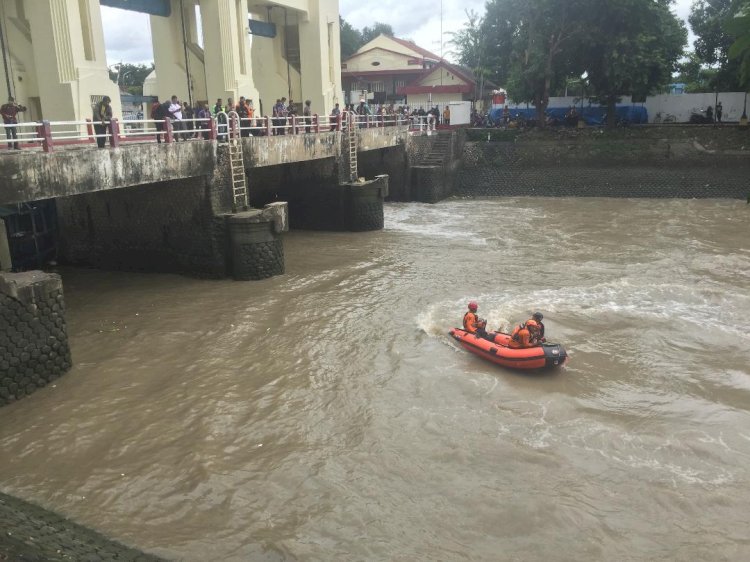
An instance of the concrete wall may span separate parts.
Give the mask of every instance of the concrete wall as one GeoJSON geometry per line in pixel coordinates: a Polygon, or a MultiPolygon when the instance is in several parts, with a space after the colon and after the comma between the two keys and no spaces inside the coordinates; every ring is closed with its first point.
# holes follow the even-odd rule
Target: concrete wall
{"type": "Polygon", "coordinates": [[[67,371],[72,366],[65,321],[65,308],[61,280],[58,275],[34,272],[20,274],[0,273],[0,406],[13,402],[41,388],[67,371]]]}
{"type": "MultiPolygon", "coordinates": [[[[117,149],[97,150],[93,148],[68,149],[60,148],[51,153],[43,153],[38,151],[0,152],[0,205],[148,184],[185,178],[211,175],[217,167],[218,147],[224,145],[214,142],[182,142],[159,145],[154,143],[124,143],[117,149]]],[[[243,139],[245,163],[247,169],[313,160],[336,158],[341,154],[340,132],[325,132],[318,134],[307,134],[264,137],[250,137],[243,139]]],[[[404,145],[409,137],[407,126],[397,127],[382,127],[358,130],[358,150],[365,151],[404,145]]]]}
{"type": "Polygon", "coordinates": [[[50,153],[22,151],[9,157],[0,157],[0,204],[7,204],[154,183],[167,180],[210,175],[216,166],[216,143],[206,142],[183,142],[167,144],[124,144],[118,149],[97,150],[92,148],[79,150],[61,150],[50,153]]]}
{"type": "Polygon", "coordinates": [[[408,125],[401,126],[363,128],[358,129],[357,147],[359,151],[364,151],[380,149],[400,145],[405,145],[409,136],[408,125]]]}
{"type": "Polygon", "coordinates": [[[290,226],[294,229],[359,231],[380,229],[383,225],[383,201],[388,195],[388,176],[381,173],[370,176],[365,184],[340,184],[338,162],[331,158],[298,163],[293,165],[278,165],[252,169],[249,178],[249,190],[251,205],[258,207],[277,201],[288,201],[290,226]]]}
{"type": "Polygon", "coordinates": [[[128,189],[85,194],[57,199],[58,218],[60,227],[60,260],[66,263],[91,266],[106,269],[164,272],[180,272],[221,278],[226,272],[224,220],[213,211],[209,182],[205,176],[151,184],[128,189]]]}
{"type": "Polygon", "coordinates": [[[515,195],[628,197],[745,198],[750,190],[747,180],[750,170],[750,151],[708,149],[695,140],[655,139],[631,139],[607,139],[586,141],[536,140],[528,142],[466,142],[463,153],[463,164],[456,192],[459,196],[515,195]]]}
{"type": "Polygon", "coordinates": [[[389,178],[389,201],[410,201],[409,181],[409,159],[404,146],[400,146],[358,153],[358,168],[360,177],[371,178],[385,173],[389,178]]]}
{"type": "Polygon", "coordinates": [[[341,151],[340,132],[328,132],[317,134],[302,134],[294,135],[249,137],[243,139],[243,153],[246,168],[262,167],[313,160],[338,157],[341,151]]]}

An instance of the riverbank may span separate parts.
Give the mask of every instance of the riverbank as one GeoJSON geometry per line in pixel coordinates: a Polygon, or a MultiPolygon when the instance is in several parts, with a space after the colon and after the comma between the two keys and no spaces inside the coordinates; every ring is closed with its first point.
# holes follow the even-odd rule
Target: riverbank
{"type": "Polygon", "coordinates": [[[734,126],[713,127],[668,125],[624,128],[610,131],[602,129],[496,130],[471,130],[462,155],[462,172],[454,194],[460,196],[554,196],[692,198],[726,198],[745,199],[750,189],[747,178],[750,173],[750,131],[734,126]]]}
{"type": "Polygon", "coordinates": [[[32,562],[78,561],[83,560],[90,562],[116,560],[132,562],[156,562],[163,559],[142,552],[111,540],[97,532],[77,524],[53,512],[0,492],[0,521],[2,525],[0,532],[0,560],[32,562]]]}

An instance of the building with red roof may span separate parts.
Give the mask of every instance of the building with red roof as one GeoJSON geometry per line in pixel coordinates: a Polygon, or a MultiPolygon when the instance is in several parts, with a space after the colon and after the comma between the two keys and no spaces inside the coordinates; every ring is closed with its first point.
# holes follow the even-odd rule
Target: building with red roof
{"type": "Polygon", "coordinates": [[[382,34],[363,46],[351,56],[342,62],[342,84],[348,103],[357,103],[363,98],[374,104],[406,104],[411,106],[446,105],[452,101],[471,101],[487,98],[495,85],[488,82],[481,85],[483,92],[479,92],[480,86],[470,70],[451,63],[410,41],[382,34]]]}

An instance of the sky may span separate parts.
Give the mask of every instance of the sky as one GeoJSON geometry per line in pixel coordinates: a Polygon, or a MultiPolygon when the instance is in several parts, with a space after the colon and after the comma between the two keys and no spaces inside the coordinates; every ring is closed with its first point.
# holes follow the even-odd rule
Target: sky
{"type": "MultiPolygon", "coordinates": [[[[419,45],[439,55],[441,48],[440,35],[441,21],[439,0],[409,0],[408,4],[403,0],[379,0],[375,2],[365,2],[361,0],[340,0],[340,11],[344,19],[359,29],[377,22],[390,23],[398,37],[414,40],[419,45]]],[[[148,63],[153,60],[150,35],[149,19],[146,15],[102,6],[102,13],[108,62],[111,65],[119,62],[148,63]]],[[[450,58],[450,37],[447,32],[458,31],[466,21],[466,10],[473,10],[482,14],[485,0],[443,0],[443,43],[442,47],[444,56],[450,58]]],[[[693,0],[676,0],[674,9],[679,16],[686,20],[693,0]]]]}

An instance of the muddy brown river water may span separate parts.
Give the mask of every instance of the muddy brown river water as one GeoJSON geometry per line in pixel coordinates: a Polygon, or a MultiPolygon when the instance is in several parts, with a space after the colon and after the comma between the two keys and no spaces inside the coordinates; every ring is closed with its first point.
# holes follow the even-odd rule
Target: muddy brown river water
{"type": "Polygon", "coordinates": [[[0,489],[63,513],[110,536],[175,560],[748,560],[750,554],[750,207],[737,200],[518,199],[451,200],[437,205],[387,204],[385,231],[365,234],[294,232],[286,237],[287,275],[258,283],[196,280],[182,277],[63,269],[74,369],[51,386],[0,411],[0,489]],[[460,321],[468,299],[477,299],[492,328],[510,326],[538,308],[545,314],[548,338],[565,344],[572,360],[557,373],[533,376],[503,370],[464,352],[446,335],[460,321]]]}

